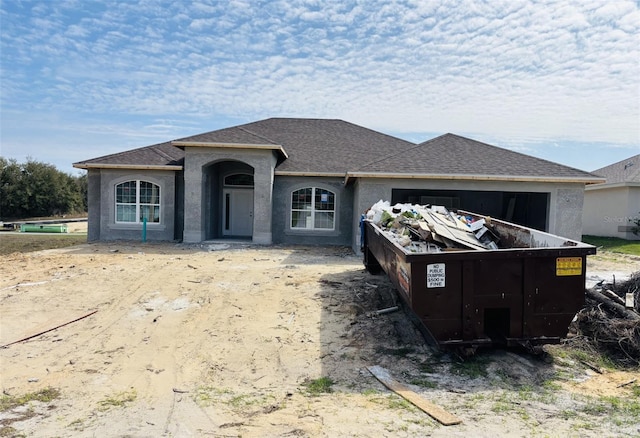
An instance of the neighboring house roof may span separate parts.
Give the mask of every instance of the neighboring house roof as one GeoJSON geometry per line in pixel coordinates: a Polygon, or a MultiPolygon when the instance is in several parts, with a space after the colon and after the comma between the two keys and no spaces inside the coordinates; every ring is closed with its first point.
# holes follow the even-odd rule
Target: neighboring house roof
{"type": "Polygon", "coordinates": [[[417,145],[408,150],[396,153],[381,160],[373,160],[361,166],[348,175],[356,177],[371,174],[383,174],[391,172],[398,174],[389,176],[401,177],[422,175],[433,178],[447,178],[474,179],[539,180],[549,181],[562,180],[573,180],[589,183],[599,182],[603,180],[588,172],[484,143],[449,133],[417,145]]]}
{"type": "Polygon", "coordinates": [[[451,134],[447,134],[417,145],[413,143],[341,120],[330,119],[271,118],[263,120],[183,138],[169,142],[75,163],[74,167],[85,168],[95,167],[172,168],[183,165],[184,151],[179,147],[188,146],[251,147],[272,149],[281,151],[281,160],[276,168],[276,175],[335,175],[350,178],[359,176],[380,177],[445,178],[564,181],[576,181],[588,183],[601,182],[603,180],[590,173],[451,134]]]}
{"type": "Polygon", "coordinates": [[[163,169],[170,170],[181,169],[184,161],[184,151],[175,147],[168,142],[158,144],[104,156],[72,164],[74,167],[83,169],[94,168],[124,168],[147,169],[163,169]]]}
{"type": "Polygon", "coordinates": [[[593,171],[592,173],[606,178],[606,184],[635,183],[640,183],[640,154],[628,158],[618,162],[593,171]]]}

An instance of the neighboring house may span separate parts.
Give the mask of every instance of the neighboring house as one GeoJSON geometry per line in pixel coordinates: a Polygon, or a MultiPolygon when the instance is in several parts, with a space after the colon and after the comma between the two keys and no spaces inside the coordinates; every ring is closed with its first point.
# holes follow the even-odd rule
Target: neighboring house
{"type": "Polygon", "coordinates": [[[581,238],[584,185],[604,180],[586,172],[450,134],[443,135],[418,145],[340,120],[273,118],[75,163],[74,167],[88,170],[89,225],[88,240],[140,239],[143,226],[148,240],[198,242],[216,239],[244,239],[259,243],[346,245],[359,249],[359,222],[362,213],[379,200],[440,204],[493,216],[574,239],[581,238]]]}
{"type": "Polygon", "coordinates": [[[605,178],[606,182],[586,187],[585,194],[585,201],[583,217],[583,234],[588,235],[611,237],[617,237],[630,240],[640,240],[640,235],[633,234],[634,221],[640,219],[640,154],[591,172],[605,178]]]}

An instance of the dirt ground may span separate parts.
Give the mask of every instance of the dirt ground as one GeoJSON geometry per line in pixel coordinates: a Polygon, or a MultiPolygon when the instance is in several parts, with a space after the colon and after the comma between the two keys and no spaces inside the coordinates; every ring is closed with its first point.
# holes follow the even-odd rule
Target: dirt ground
{"type": "MultiPolygon", "coordinates": [[[[551,353],[536,357],[520,351],[492,350],[464,363],[455,356],[431,350],[402,311],[376,316],[373,311],[397,305],[396,295],[385,275],[373,276],[364,271],[361,260],[346,248],[278,247],[218,244],[203,245],[118,243],[89,244],[63,249],[5,256],[0,265],[0,346],[87,316],[52,331],[0,349],[1,385],[5,397],[15,397],[47,388],[59,389],[59,396],[48,402],[32,402],[0,413],[0,436],[69,437],[375,437],[636,436],[640,433],[637,410],[627,409],[640,381],[640,372],[593,372],[554,346],[551,353]],[[459,425],[445,427],[380,384],[365,368],[371,365],[386,367],[394,378],[463,420],[459,425]],[[331,392],[314,391],[314,384],[329,383],[331,392]]],[[[591,256],[588,265],[591,280],[617,272],[619,276],[640,270],[640,259],[625,256],[591,256]]]]}

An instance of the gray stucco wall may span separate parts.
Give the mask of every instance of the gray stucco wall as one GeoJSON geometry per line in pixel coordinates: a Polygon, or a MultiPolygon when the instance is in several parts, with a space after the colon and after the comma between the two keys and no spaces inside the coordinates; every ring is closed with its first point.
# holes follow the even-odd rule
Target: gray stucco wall
{"type": "Polygon", "coordinates": [[[104,240],[141,240],[142,236],[143,225],[139,223],[115,223],[115,185],[130,180],[142,180],[152,182],[160,187],[161,200],[160,215],[160,223],[147,223],[146,240],[155,241],[173,241],[175,233],[175,209],[176,193],[175,188],[176,176],[174,171],[154,171],[102,169],[97,170],[91,169],[88,173],[88,201],[89,205],[88,234],[88,241],[104,240]]]}
{"type": "Polygon", "coordinates": [[[359,220],[360,214],[364,212],[379,200],[391,200],[392,189],[407,189],[411,188],[437,190],[464,190],[549,193],[548,224],[547,231],[552,234],[580,241],[582,233],[582,212],[584,197],[584,183],[559,183],[491,181],[437,180],[360,178],[355,182],[353,216],[352,224],[354,231],[352,246],[355,251],[359,251],[360,243],[359,220]]]}
{"type": "Polygon", "coordinates": [[[273,242],[281,244],[331,245],[351,245],[352,231],[353,216],[352,212],[353,198],[353,186],[345,187],[341,178],[301,177],[277,176],[274,182],[273,217],[273,242]],[[299,230],[291,228],[291,195],[293,191],[307,187],[316,187],[332,191],[336,197],[336,216],[335,229],[330,231],[316,230],[299,230]]]}
{"type": "Polygon", "coordinates": [[[582,233],[582,214],[584,199],[584,185],[577,183],[542,183],[475,181],[361,178],[345,187],[342,178],[272,176],[276,158],[271,151],[191,148],[186,158],[190,165],[185,168],[183,189],[181,172],[169,171],[141,171],[102,169],[89,169],[88,175],[89,230],[88,241],[125,239],[130,240],[141,239],[142,224],[115,224],[115,185],[123,181],[139,179],[153,182],[161,187],[161,224],[147,224],[147,240],[170,241],[184,237],[184,242],[199,242],[205,239],[207,224],[203,213],[215,199],[207,196],[206,167],[218,161],[238,160],[251,166],[254,170],[254,242],[268,244],[351,245],[355,251],[359,251],[360,243],[359,221],[361,214],[379,200],[391,200],[393,189],[466,190],[549,193],[549,200],[547,232],[580,241],[582,233]],[[298,230],[290,228],[291,212],[291,192],[304,187],[317,187],[330,190],[336,194],[336,228],[330,231],[298,230]]]}

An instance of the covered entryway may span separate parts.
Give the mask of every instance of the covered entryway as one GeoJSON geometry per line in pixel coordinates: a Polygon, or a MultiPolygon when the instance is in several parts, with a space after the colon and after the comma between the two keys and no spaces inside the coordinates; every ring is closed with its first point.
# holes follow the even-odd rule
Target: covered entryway
{"type": "Polygon", "coordinates": [[[205,239],[236,238],[250,239],[253,235],[254,209],[254,168],[247,164],[237,161],[220,161],[207,166],[204,170],[204,184],[205,226],[206,232],[205,239]]]}
{"type": "Polygon", "coordinates": [[[195,243],[208,240],[238,238],[258,244],[272,244],[272,207],[274,172],[279,159],[283,159],[287,157],[281,146],[272,144],[234,143],[214,143],[198,141],[173,141],[173,146],[184,147],[184,220],[183,241],[187,243],[195,243]]]}

